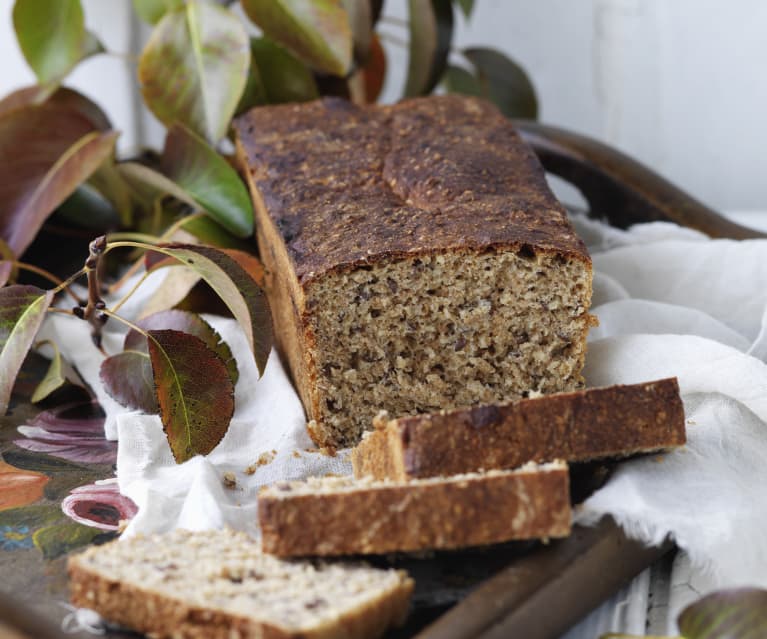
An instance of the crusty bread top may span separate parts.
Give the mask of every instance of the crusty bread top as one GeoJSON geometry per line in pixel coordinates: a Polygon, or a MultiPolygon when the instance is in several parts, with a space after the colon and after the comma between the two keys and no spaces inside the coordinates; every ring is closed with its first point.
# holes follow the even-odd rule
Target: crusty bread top
{"type": "Polygon", "coordinates": [[[537,158],[493,105],[476,98],[452,95],[408,100],[392,106],[359,107],[340,99],[328,98],[309,103],[257,107],[234,121],[239,146],[262,202],[285,242],[299,280],[304,283],[323,274],[352,268],[383,259],[456,250],[481,251],[503,248],[555,252],[589,262],[587,250],[570,225],[563,209],[550,191],[537,158]]]}

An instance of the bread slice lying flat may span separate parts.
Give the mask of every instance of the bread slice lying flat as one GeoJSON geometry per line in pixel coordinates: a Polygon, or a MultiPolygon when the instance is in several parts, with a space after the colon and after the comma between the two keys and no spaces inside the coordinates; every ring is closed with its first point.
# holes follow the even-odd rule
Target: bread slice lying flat
{"type": "Polygon", "coordinates": [[[361,564],[281,560],[261,553],[257,544],[244,535],[230,532],[197,532],[177,531],[166,535],[137,537],[91,548],[69,560],[71,598],[75,606],[92,608],[109,620],[157,637],[207,639],[321,639],[336,638],[351,639],[381,636],[389,626],[404,621],[414,583],[402,571],[377,569],[361,564]]]}
{"type": "Polygon", "coordinates": [[[685,418],[677,380],[672,378],[642,384],[622,385],[549,395],[542,397],[395,419],[376,418],[374,431],[366,436],[352,454],[355,476],[403,481],[412,478],[448,475],[500,468],[514,468],[530,461],[539,462],[561,459],[572,462],[622,456],[680,446],[685,443],[685,418]]]}
{"type": "Polygon", "coordinates": [[[369,554],[466,547],[523,539],[561,537],[569,535],[571,523],[568,470],[563,462],[540,466],[530,465],[519,470],[460,475],[448,478],[415,480],[404,483],[335,477],[311,478],[303,482],[283,482],[263,489],[259,495],[259,517],[264,551],[282,556],[369,554]]]}

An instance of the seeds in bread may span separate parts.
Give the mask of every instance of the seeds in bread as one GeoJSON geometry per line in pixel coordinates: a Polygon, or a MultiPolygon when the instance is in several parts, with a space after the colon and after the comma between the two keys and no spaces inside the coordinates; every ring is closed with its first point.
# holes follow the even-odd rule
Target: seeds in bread
{"type": "Polygon", "coordinates": [[[480,99],[452,95],[414,99],[391,106],[359,107],[337,99],[256,108],[235,121],[239,157],[256,206],[258,240],[279,345],[287,359],[312,427],[309,433],[320,446],[340,447],[356,444],[375,414],[383,408],[398,416],[524,397],[530,390],[548,393],[581,388],[591,293],[591,259],[547,185],[539,161],[496,108],[480,99]]]}
{"type": "Polygon", "coordinates": [[[159,638],[188,639],[295,639],[363,638],[381,636],[389,625],[403,622],[414,583],[402,571],[377,569],[358,563],[331,563],[316,561],[288,561],[261,553],[257,544],[244,535],[226,531],[204,532],[176,531],[165,535],[139,536],[91,548],[69,559],[70,589],[73,604],[93,609],[107,619],[159,638]]]}
{"type": "Polygon", "coordinates": [[[456,548],[497,543],[511,540],[566,536],[570,532],[571,516],[567,465],[559,462],[541,466],[529,465],[513,471],[495,471],[462,475],[446,478],[413,480],[405,483],[334,477],[312,478],[302,482],[280,482],[261,490],[259,494],[259,517],[264,551],[282,556],[370,554],[456,548]]]}
{"type": "Polygon", "coordinates": [[[491,469],[513,468],[528,462],[543,462],[558,459],[575,462],[611,457],[618,457],[680,446],[686,442],[684,411],[676,378],[671,378],[640,384],[605,387],[509,402],[407,417],[391,420],[381,416],[374,419],[374,432],[369,432],[351,453],[355,476],[404,481],[411,478],[441,476],[491,469]]]}

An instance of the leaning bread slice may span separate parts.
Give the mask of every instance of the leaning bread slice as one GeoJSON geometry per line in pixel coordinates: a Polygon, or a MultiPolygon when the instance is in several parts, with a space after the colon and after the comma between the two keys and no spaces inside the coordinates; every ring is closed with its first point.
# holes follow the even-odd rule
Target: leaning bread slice
{"type": "Polygon", "coordinates": [[[410,478],[438,476],[492,469],[513,468],[531,461],[538,463],[560,458],[572,462],[627,455],[681,446],[685,443],[685,418],[677,380],[671,378],[646,383],[590,389],[504,403],[485,405],[389,420],[381,416],[374,421],[374,432],[368,434],[351,454],[355,476],[403,481],[410,478]]]}
{"type": "Polygon", "coordinates": [[[404,483],[335,477],[311,478],[303,482],[282,482],[263,489],[259,495],[259,517],[264,551],[282,556],[369,554],[466,547],[523,539],[561,537],[569,535],[571,520],[567,464],[558,462],[543,466],[529,465],[519,470],[460,475],[451,478],[415,480],[404,483]]]}
{"type": "Polygon", "coordinates": [[[257,544],[244,535],[225,531],[209,532],[176,531],[165,535],[135,537],[92,548],[69,559],[70,589],[74,605],[93,609],[109,620],[159,638],[221,639],[354,638],[378,637],[391,625],[404,621],[414,583],[402,571],[377,569],[361,564],[282,560],[262,553],[257,544]]]}

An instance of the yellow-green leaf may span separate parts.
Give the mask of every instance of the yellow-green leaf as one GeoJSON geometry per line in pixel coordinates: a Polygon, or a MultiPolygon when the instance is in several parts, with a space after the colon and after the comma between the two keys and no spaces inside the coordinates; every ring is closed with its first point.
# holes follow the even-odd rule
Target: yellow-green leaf
{"type": "Polygon", "coordinates": [[[183,6],[183,0],[133,0],[134,9],[137,15],[144,21],[150,24],[155,24],[167,13],[183,6]]]}
{"type": "Polygon", "coordinates": [[[15,379],[40,327],[46,312],[53,298],[53,293],[29,285],[14,285],[0,289],[0,417],[6,413],[15,379]]]}
{"type": "MultiPolygon", "coordinates": [[[[62,367],[62,361],[59,349],[55,343],[49,340],[42,342],[52,347],[53,351],[53,356],[47,372],[32,394],[31,402],[36,403],[43,400],[56,390],[60,388],[67,382],[62,367]]],[[[39,348],[40,344],[35,348],[39,348]]]]}
{"type": "Polygon", "coordinates": [[[138,72],[142,93],[146,104],[161,121],[169,126],[176,121],[183,123],[211,142],[218,142],[225,134],[245,86],[250,59],[249,40],[242,21],[226,8],[201,0],[188,0],[182,8],[166,14],[157,24],[140,58],[138,72]]]}
{"type": "Polygon", "coordinates": [[[13,11],[13,22],[18,41],[25,58],[42,85],[57,85],[81,59],[103,50],[97,39],[85,29],[83,10],[79,0],[16,0],[13,11]]]}
{"type": "Polygon", "coordinates": [[[300,59],[317,71],[339,76],[345,76],[351,68],[352,58],[352,34],[348,16],[340,0],[240,0],[247,15],[263,30],[265,35],[289,49],[300,59]]]}

